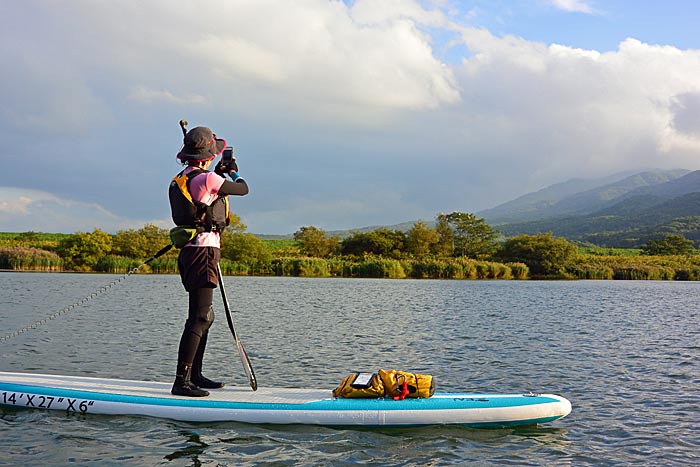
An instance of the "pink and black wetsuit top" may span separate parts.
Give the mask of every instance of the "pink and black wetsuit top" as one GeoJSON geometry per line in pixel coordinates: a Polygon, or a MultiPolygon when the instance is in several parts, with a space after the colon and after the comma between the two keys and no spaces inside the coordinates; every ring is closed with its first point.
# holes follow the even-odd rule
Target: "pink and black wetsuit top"
{"type": "MultiPolygon", "coordinates": [[[[238,178],[235,182],[231,181],[213,172],[207,172],[194,176],[189,183],[189,191],[192,199],[209,206],[222,196],[233,195],[244,195],[248,193],[248,187],[246,183],[242,178],[238,178]]],[[[220,233],[216,231],[202,232],[184,247],[213,247],[220,248],[220,233]]],[[[182,172],[186,175],[194,170],[199,170],[195,167],[188,167],[182,172]]]]}

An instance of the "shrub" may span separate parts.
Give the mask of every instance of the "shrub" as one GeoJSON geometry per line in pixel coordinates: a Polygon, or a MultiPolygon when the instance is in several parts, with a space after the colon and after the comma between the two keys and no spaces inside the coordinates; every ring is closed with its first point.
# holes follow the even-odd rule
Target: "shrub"
{"type": "Polygon", "coordinates": [[[330,270],[326,261],[318,258],[303,258],[298,260],[298,275],[301,277],[330,277],[330,270]]]}
{"type": "Polygon", "coordinates": [[[112,253],[119,256],[134,258],[148,258],[161,248],[171,242],[170,241],[168,230],[159,228],[151,224],[147,224],[143,228],[136,230],[130,229],[125,231],[121,230],[114,235],[112,243],[112,253]]]}
{"type": "Polygon", "coordinates": [[[696,281],[700,280],[700,268],[690,268],[688,269],[681,269],[676,271],[674,278],[674,280],[685,281],[696,281]]]}
{"type": "Polygon", "coordinates": [[[423,278],[445,278],[446,261],[430,259],[425,260],[420,260],[413,263],[411,271],[411,277],[420,279],[423,278]]]}
{"type": "Polygon", "coordinates": [[[142,261],[122,256],[114,255],[106,255],[98,259],[93,268],[94,271],[110,273],[126,273],[142,264],[142,261]]]}
{"type": "Polygon", "coordinates": [[[258,272],[262,273],[269,272],[271,268],[272,255],[265,245],[263,241],[251,234],[226,231],[222,234],[221,245],[221,257],[235,262],[248,265],[250,272],[258,272]]]}
{"type": "Polygon", "coordinates": [[[572,266],[568,269],[568,272],[578,279],[585,279],[589,280],[592,279],[609,280],[614,278],[614,272],[612,268],[608,266],[583,263],[572,266]]]}
{"type": "MultiPolygon", "coordinates": [[[[162,274],[169,274],[178,273],[177,258],[175,255],[167,255],[153,261],[149,264],[150,268],[153,273],[162,274]]],[[[222,262],[222,268],[223,266],[223,260],[222,262]]]]}
{"type": "Polygon", "coordinates": [[[528,278],[529,274],[529,269],[526,264],[520,263],[507,263],[511,271],[512,279],[519,280],[523,280],[528,278]]]}
{"type": "Polygon", "coordinates": [[[58,271],[62,269],[63,260],[55,253],[36,248],[14,247],[9,248],[0,248],[0,269],[25,270],[58,271]]]}
{"type": "Polygon", "coordinates": [[[675,272],[672,268],[659,266],[635,265],[637,266],[615,269],[613,279],[630,280],[672,280],[675,276],[675,272]]]}
{"type": "Polygon", "coordinates": [[[357,277],[374,278],[402,278],[406,277],[404,270],[399,261],[390,259],[369,257],[359,263],[354,267],[354,272],[357,277]]]}
{"type": "Polygon", "coordinates": [[[251,266],[247,264],[239,262],[231,261],[224,258],[220,262],[220,267],[223,275],[249,275],[251,272],[251,266]]]}
{"type": "Polygon", "coordinates": [[[566,274],[566,267],[576,258],[577,247],[562,238],[554,238],[551,233],[535,235],[521,235],[507,239],[497,257],[504,262],[518,262],[525,263],[534,276],[556,276],[560,277],[566,274]]]}
{"type": "Polygon", "coordinates": [[[694,250],[692,240],[688,240],[682,235],[669,234],[662,239],[653,239],[651,240],[641,248],[643,255],[686,255],[691,254],[694,250]]]}
{"type": "Polygon", "coordinates": [[[64,265],[69,269],[81,271],[90,271],[102,256],[111,252],[112,246],[112,236],[109,234],[99,229],[95,229],[92,233],[79,232],[66,238],[61,240],[57,248],[57,252],[64,261],[64,265]]]}

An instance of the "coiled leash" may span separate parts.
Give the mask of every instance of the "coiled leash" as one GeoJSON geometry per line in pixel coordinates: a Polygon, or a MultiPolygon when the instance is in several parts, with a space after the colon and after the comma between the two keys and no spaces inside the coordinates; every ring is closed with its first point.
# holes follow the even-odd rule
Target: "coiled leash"
{"type": "Polygon", "coordinates": [[[0,343],[10,340],[30,330],[36,329],[38,327],[65,314],[74,309],[84,304],[90,300],[104,293],[137,271],[144,266],[163,255],[173,248],[172,243],[163,248],[143,263],[129,271],[111,283],[101,288],[71,305],[58,311],[51,315],[27,325],[15,331],[4,336],[0,337],[0,343]]]}

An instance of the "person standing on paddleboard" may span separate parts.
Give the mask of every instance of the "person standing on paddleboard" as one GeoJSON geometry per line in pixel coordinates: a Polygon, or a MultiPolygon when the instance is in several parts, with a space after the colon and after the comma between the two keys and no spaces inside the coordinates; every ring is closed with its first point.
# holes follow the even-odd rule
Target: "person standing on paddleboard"
{"type": "Polygon", "coordinates": [[[177,227],[171,231],[171,239],[175,230],[178,234],[181,249],[178,258],[178,268],[184,287],[189,295],[188,316],[179,346],[176,376],[171,392],[174,396],[203,397],[210,395],[205,389],[216,389],[224,387],[223,383],[210,380],[202,375],[202,363],[207,341],[208,331],[214,320],[213,304],[213,291],[218,285],[217,269],[220,258],[220,235],[229,223],[229,195],[246,195],[249,191],[248,185],[238,174],[237,164],[231,148],[227,148],[225,140],[217,137],[209,128],[201,126],[185,132],[186,121],[181,121],[185,143],[176,158],[187,167],[170,182],[169,195],[173,219],[177,227]],[[214,158],[225,153],[212,172],[208,170],[214,158]]]}

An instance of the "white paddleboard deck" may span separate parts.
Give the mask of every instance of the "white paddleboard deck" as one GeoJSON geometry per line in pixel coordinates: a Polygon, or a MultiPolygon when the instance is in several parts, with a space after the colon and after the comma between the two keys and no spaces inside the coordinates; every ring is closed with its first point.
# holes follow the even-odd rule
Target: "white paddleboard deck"
{"type": "Polygon", "coordinates": [[[260,388],[256,391],[241,387],[228,387],[210,391],[210,396],[203,398],[191,398],[170,395],[172,383],[137,381],[102,378],[0,372],[0,404],[11,407],[57,410],[68,412],[120,415],[143,415],[192,422],[211,422],[226,421],[261,424],[303,424],[337,426],[410,426],[455,424],[476,427],[497,427],[527,425],[549,422],[567,416],[571,410],[571,403],[561,396],[546,394],[485,394],[437,393],[430,398],[395,401],[391,399],[334,399],[329,389],[260,388]]]}

